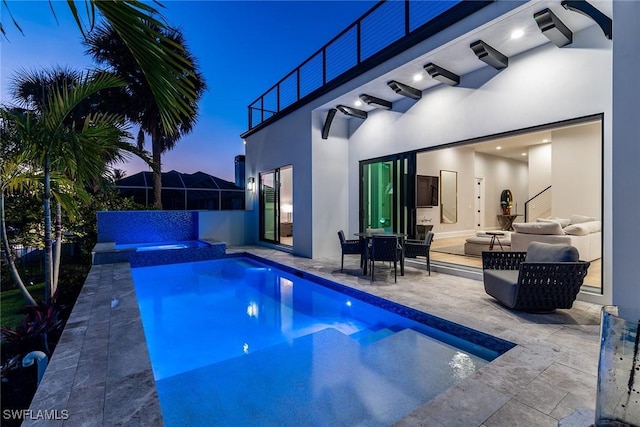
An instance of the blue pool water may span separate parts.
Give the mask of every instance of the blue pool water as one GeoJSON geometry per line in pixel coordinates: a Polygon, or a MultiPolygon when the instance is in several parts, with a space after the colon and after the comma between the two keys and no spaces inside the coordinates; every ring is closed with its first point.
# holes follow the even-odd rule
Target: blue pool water
{"type": "Polygon", "coordinates": [[[321,285],[301,277],[302,273],[284,271],[249,258],[226,258],[218,260],[137,268],[132,268],[135,287],[164,419],[166,426],[198,425],[245,426],[355,425],[382,426],[393,424],[419,406],[470,375],[510,347],[508,343],[352,289],[345,294],[337,291],[341,285],[326,281],[321,285]],[[437,325],[445,329],[460,331],[468,340],[443,332],[437,325]],[[403,310],[418,321],[399,315],[403,310]],[[356,296],[372,299],[373,305],[356,296]],[[482,345],[483,340],[493,345],[482,345]]]}
{"type": "Polygon", "coordinates": [[[115,249],[134,249],[137,251],[145,251],[166,250],[175,249],[198,248],[209,247],[210,245],[206,242],[195,240],[190,241],[177,241],[165,242],[143,243],[119,244],[115,244],[115,249]]]}

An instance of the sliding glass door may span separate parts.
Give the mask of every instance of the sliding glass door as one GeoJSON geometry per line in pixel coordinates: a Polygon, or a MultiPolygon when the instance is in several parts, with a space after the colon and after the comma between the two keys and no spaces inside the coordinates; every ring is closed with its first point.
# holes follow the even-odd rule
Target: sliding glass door
{"type": "Polygon", "coordinates": [[[260,225],[260,239],[263,241],[291,246],[293,245],[293,174],[292,166],[287,166],[270,171],[264,172],[259,175],[259,203],[260,225]]]}
{"type": "Polygon", "coordinates": [[[279,240],[278,226],[279,210],[278,212],[279,203],[278,198],[280,193],[277,191],[278,175],[278,170],[260,174],[260,236],[261,240],[277,243],[279,240]]]}
{"type": "Polygon", "coordinates": [[[360,162],[360,228],[362,232],[367,228],[382,228],[389,231],[405,233],[413,237],[415,232],[415,182],[416,178],[415,159],[415,154],[407,153],[369,161],[360,162]]]}

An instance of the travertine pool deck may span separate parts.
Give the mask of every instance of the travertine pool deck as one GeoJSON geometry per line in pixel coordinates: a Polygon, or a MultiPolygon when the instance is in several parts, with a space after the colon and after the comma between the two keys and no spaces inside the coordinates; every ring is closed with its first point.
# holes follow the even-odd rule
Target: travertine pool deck
{"type": "MultiPolygon", "coordinates": [[[[556,426],[561,419],[563,426],[588,426],[591,421],[585,422],[595,407],[599,334],[600,306],[578,301],[571,310],[560,310],[552,314],[530,314],[511,311],[495,303],[484,291],[482,282],[435,272],[428,276],[424,270],[407,266],[405,276],[393,283],[393,274],[382,266],[373,284],[359,272],[357,257],[346,257],[344,273],[340,273],[340,258],[312,260],[257,246],[228,248],[228,252],[246,251],[417,309],[504,339],[516,343],[516,347],[478,371],[474,375],[425,404],[399,422],[397,426],[556,426]]],[[[162,425],[162,418],[134,291],[129,263],[118,263],[93,266],[31,406],[32,411],[68,410],[68,420],[28,420],[22,425],[89,426],[135,425],[152,426],[162,425]]]]}

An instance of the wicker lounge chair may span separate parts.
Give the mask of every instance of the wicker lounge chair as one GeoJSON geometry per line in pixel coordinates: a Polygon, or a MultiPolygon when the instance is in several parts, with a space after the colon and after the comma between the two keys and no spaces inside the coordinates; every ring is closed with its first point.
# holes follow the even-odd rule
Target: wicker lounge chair
{"type": "Polygon", "coordinates": [[[483,264],[483,275],[485,291],[494,298],[507,307],[523,311],[546,312],[553,311],[558,308],[571,308],[576,298],[587,272],[590,263],[586,261],[578,261],[578,250],[572,246],[533,242],[529,244],[527,252],[516,252],[488,251],[482,252],[483,264]]]}

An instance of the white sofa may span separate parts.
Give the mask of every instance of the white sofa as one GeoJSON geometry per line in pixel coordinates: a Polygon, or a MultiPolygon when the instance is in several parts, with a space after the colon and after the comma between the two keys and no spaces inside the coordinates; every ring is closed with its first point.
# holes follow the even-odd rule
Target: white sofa
{"type": "Polygon", "coordinates": [[[602,251],[601,232],[601,223],[594,218],[575,215],[568,219],[555,218],[551,219],[541,219],[536,222],[526,223],[513,223],[515,232],[511,234],[511,251],[526,251],[529,243],[533,241],[556,244],[565,244],[573,246],[578,250],[580,260],[591,261],[601,258],[602,251]]]}

